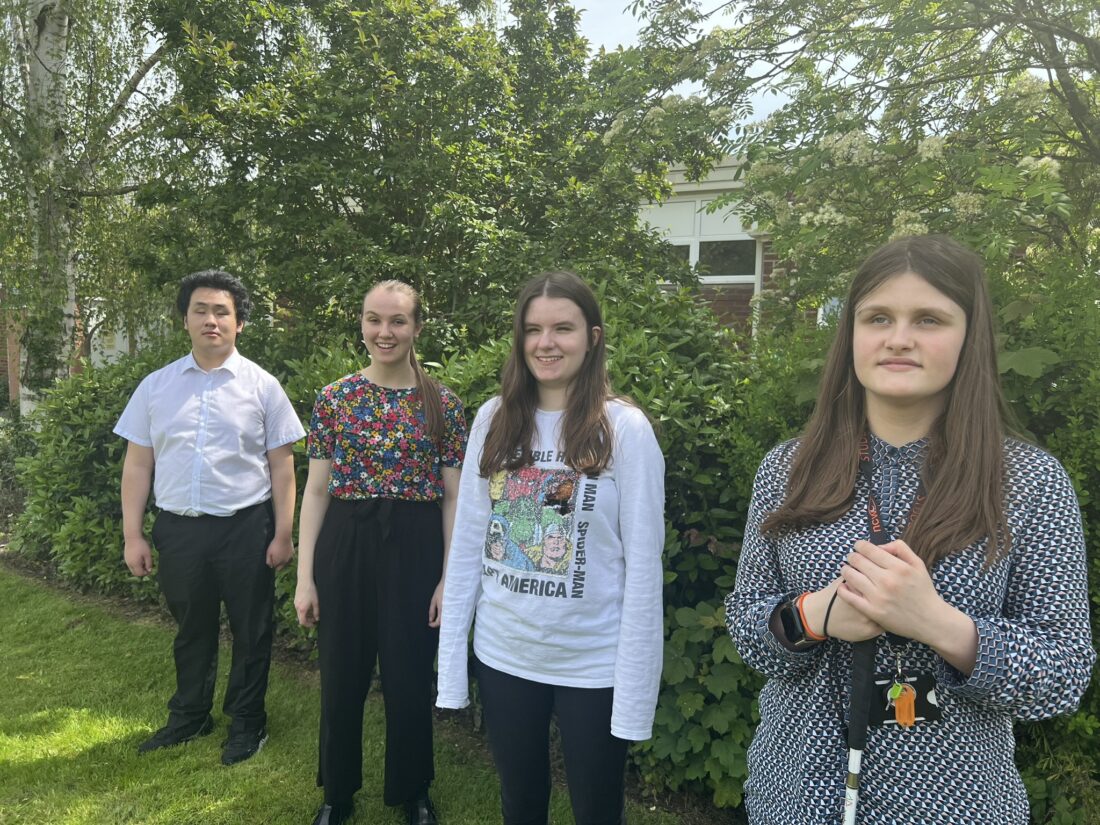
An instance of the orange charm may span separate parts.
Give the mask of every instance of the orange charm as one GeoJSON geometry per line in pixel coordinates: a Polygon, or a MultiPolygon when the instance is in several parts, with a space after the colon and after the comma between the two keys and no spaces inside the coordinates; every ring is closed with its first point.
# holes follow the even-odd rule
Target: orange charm
{"type": "Polygon", "coordinates": [[[906,683],[899,686],[901,689],[898,696],[893,700],[896,722],[902,727],[907,728],[912,727],[915,723],[915,709],[916,691],[911,685],[906,683]]]}

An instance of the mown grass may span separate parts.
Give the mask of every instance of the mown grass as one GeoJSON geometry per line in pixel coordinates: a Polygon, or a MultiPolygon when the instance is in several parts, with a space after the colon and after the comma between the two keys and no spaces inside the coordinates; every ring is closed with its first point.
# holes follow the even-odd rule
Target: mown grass
{"type": "MultiPolygon", "coordinates": [[[[319,698],[317,674],[305,666],[277,662],[273,667],[268,699],[270,741],[256,758],[228,769],[218,762],[227,720],[215,713],[218,729],[210,736],[179,747],[138,757],[135,747],[165,720],[165,703],[175,682],[170,658],[172,629],[151,616],[126,617],[96,602],[61,592],[0,565],[0,824],[25,823],[191,825],[309,823],[322,796],[314,783],[319,698]]],[[[437,727],[437,778],[432,792],[443,823],[500,823],[497,779],[480,740],[445,724],[437,727]]],[[[364,786],[357,796],[356,824],[402,823],[400,813],[381,804],[383,723],[381,697],[372,692],[365,718],[364,786]]],[[[628,817],[637,825],[672,825],[678,816],[632,804],[628,817]]],[[[574,822],[564,792],[555,788],[551,822],[561,825],[574,822]]],[[[222,694],[228,654],[224,649],[217,702],[222,694]]]]}

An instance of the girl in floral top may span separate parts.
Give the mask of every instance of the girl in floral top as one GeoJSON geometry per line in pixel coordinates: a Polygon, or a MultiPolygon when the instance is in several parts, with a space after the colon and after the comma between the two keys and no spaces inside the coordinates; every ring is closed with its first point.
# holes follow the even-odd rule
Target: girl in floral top
{"type": "Polygon", "coordinates": [[[336,825],[351,817],[353,794],[362,786],[362,712],[377,656],[380,666],[386,714],[385,804],[404,805],[410,824],[429,825],[437,820],[427,791],[433,778],[431,689],[442,597],[442,574],[450,539],[466,435],[463,406],[456,396],[423,373],[413,346],[423,324],[418,294],[404,282],[385,281],[369,291],[363,301],[362,332],[371,360],[370,365],[323,388],[318,396],[311,421],[308,449],[310,461],[300,520],[298,582],[294,603],[301,625],[317,625],[322,698],[318,781],[326,796],[313,825],[336,825]]]}
{"type": "Polygon", "coordinates": [[[818,402],[802,438],[777,446],[765,457],[756,479],[735,588],[726,601],[730,633],[744,661],[769,678],[759,698],[760,724],[749,750],[745,802],[750,824],[820,825],[855,819],[862,825],[908,823],[1025,825],[1029,820],[1026,792],[1014,762],[1013,721],[1073,712],[1088,684],[1092,663],[1084,540],[1078,504],[1069,478],[1057,460],[1038,448],[1004,436],[992,311],[981,261],[973,252],[946,237],[901,238],[874,252],[855,274],[824,371],[818,402]],[[876,657],[869,704],[850,707],[854,644],[872,639],[876,657]],[[849,762],[844,726],[867,706],[872,721],[861,759],[849,762]],[[860,777],[858,805],[846,804],[845,779],[849,767],[860,777]]]}

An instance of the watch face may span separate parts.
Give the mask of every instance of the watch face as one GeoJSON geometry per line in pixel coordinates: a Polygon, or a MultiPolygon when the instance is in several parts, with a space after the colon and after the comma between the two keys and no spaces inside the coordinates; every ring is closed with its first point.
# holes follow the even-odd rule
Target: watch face
{"type": "Polygon", "coordinates": [[[792,644],[797,645],[805,641],[805,634],[799,618],[797,614],[797,608],[793,602],[787,602],[781,608],[780,613],[780,617],[784,633],[788,641],[792,644]]]}

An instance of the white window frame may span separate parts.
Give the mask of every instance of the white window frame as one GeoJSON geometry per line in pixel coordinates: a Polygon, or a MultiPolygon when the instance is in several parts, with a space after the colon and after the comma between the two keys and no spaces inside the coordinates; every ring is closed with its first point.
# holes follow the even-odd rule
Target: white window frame
{"type": "Polygon", "coordinates": [[[666,206],[689,203],[694,204],[692,234],[688,235],[663,234],[662,237],[667,243],[678,246],[687,246],[689,250],[689,264],[694,268],[699,263],[699,246],[701,242],[732,241],[753,241],[755,245],[755,270],[752,274],[730,275],[701,275],[698,282],[703,285],[753,284],[753,295],[758,295],[762,287],[763,255],[763,240],[754,233],[743,228],[738,231],[726,233],[711,233],[703,234],[703,220],[706,215],[706,206],[716,198],[714,194],[695,196],[673,196],[662,202],[644,205],[651,208],[659,209],[666,206]]]}

